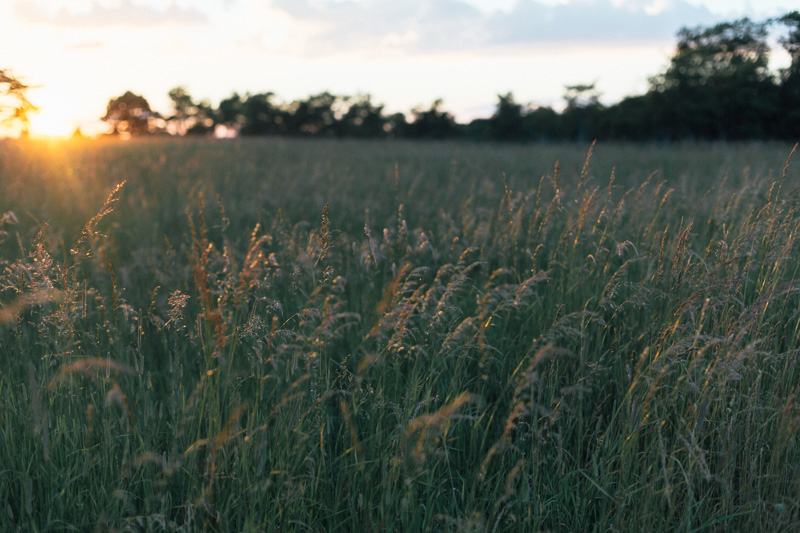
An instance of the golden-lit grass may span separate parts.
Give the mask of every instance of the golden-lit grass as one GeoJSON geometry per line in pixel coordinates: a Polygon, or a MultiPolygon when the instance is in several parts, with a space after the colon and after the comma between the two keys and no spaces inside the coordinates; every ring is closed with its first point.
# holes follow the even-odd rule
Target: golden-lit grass
{"type": "Polygon", "coordinates": [[[0,476],[0,530],[400,530],[790,530],[800,519],[799,381],[800,313],[798,174],[787,162],[791,146],[765,144],[660,146],[610,145],[587,146],[524,146],[260,140],[49,143],[0,143],[5,195],[0,196],[0,476]]]}

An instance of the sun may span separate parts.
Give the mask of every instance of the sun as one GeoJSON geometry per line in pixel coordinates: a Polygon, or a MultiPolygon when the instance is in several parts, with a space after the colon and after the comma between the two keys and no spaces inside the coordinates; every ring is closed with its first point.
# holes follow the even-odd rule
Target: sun
{"type": "Polygon", "coordinates": [[[45,108],[30,117],[30,134],[34,137],[67,137],[74,131],[75,127],[67,116],[58,108],[45,108]]]}
{"type": "Polygon", "coordinates": [[[29,132],[31,137],[38,138],[65,138],[71,136],[77,127],[85,125],[81,119],[82,110],[75,107],[74,103],[79,100],[80,94],[69,88],[58,88],[46,85],[32,87],[28,98],[39,110],[29,115],[29,132]]]}

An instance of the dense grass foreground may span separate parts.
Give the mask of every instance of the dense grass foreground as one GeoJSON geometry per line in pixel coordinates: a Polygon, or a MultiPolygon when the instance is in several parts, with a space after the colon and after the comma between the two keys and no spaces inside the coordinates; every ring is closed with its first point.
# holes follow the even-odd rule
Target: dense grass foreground
{"type": "Polygon", "coordinates": [[[785,165],[792,147],[776,145],[650,147],[598,145],[588,163],[589,146],[518,147],[340,142],[158,142],[0,145],[0,530],[161,530],[326,531],[706,530],[795,529],[800,521],[800,405],[800,236],[798,172],[785,165]]]}

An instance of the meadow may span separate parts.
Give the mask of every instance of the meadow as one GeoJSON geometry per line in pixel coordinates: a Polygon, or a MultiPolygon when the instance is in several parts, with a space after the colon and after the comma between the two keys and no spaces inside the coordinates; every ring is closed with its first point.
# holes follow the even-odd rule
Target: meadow
{"type": "Polygon", "coordinates": [[[153,140],[124,142],[0,142],[0,531],[687,531],[795,530],[800,522],[800,364],[800,160],[790,165],[791,144],[598,144],[514,145],[313,140],[153,140]]]}

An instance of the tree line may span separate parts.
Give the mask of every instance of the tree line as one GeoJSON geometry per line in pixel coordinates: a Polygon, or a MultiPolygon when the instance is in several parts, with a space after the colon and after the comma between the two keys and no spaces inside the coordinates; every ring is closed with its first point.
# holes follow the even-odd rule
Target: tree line
{"type": "Polygon", "coordinates": [[[324,92],[310,96],[306,99],[289,102],[278,102],[273,92],[240,95],[236,93],[220,102],[216,109],[207,101],[195,101],[184,87],[177,87],[168,92],[173,108],[167,117],[151,109],[145,98],[129,91],[109,101],[106,114],[101,118],[111,126],[111,135],[169,134],[174,135],[274,136],[373,138],[388,137],[415,138],[446,138],[464,136],[464,125],[457,123],[453,115],[442,108],[442,100],[436,100],[429,109],[412,109],[410,121],[404,113],[385,114],[383,105],[374,103],[370,95],[342,96],[324,92]]]}
{"type": "MultiPolygon", "coordinates": [[[[695,140],[800,139],[800,12],[796,11],[757,23],[747,18],[708,27],[683,28],[678,32],[676,49],[664,71],[650,78],[647,92],[608,106],[602,104],[594,83],[565,87],[565,107],[560,113],[552,108],[517,102],[511,92],[499,96],[494,115],[465,124],[458,123],[453,114],[444,109],[442,99],[406,113],[388,113],[368,95],[344,96],[325,92],[289,102],[280,102],[273,92],[233,94],[214,107],[208,100],[197,100],[182,86],[169,91],[172,109],[165,116],[153,110],[145,98],[129,91],[109,101],[103,120],[109,124],[111,135],[132,136],[150,134],[241,136],[270,136],[431,139],[459,138],[501,141],[652,140],[660,141],[695,140]],[[789,55],[790,65],[776,72],[769,70],[770,47],[767,41],[772,31],[778,33],[778,42],[789,55]]],[[[8,85],[8,71],[0,70],[0,89],[4,81],[19,105],[7,120],[25,118],[33,108],[23,95],[25,85],[8,85]]]]}

